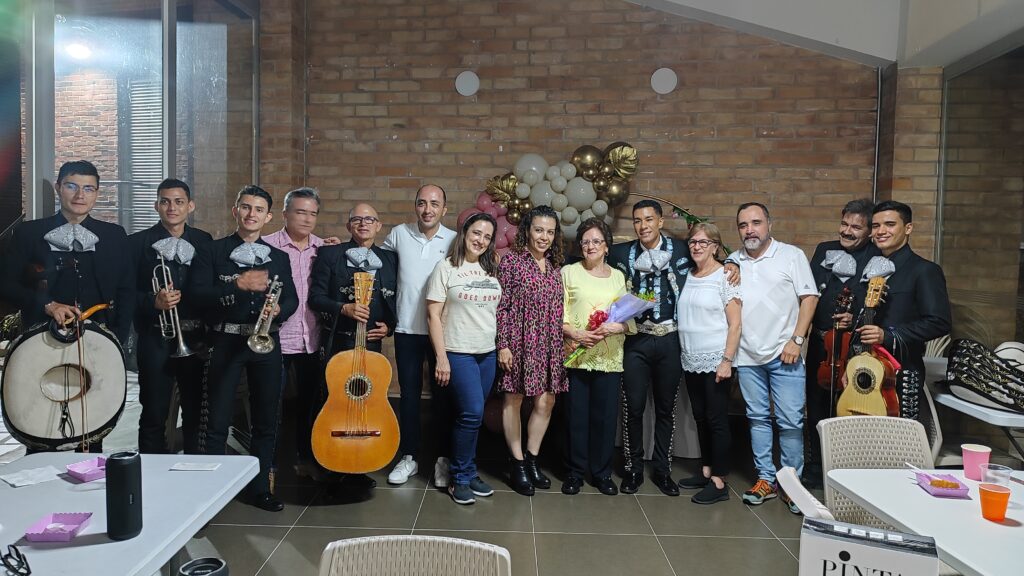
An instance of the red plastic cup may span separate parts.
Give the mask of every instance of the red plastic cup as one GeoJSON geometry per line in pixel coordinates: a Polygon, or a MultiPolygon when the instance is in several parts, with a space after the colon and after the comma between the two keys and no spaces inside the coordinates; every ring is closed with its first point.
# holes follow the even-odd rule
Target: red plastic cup
{"type": "Polygon", "coordinates": [[[961,444],[962,451],[964,472],[965,477],[972,480],[978,481],[982,480],[980,465],[989,463],[991,448],[983,445],[975,444],[961,444]]]}
{"type": "Polygon", "coordinates": [[[979,487],[982,516],[986,519],[997,522],[1002,522],[1005,518],[1006,512],[1011,491],[1008,487],[995,484],[985,483],[981,483],[979,487]]]}

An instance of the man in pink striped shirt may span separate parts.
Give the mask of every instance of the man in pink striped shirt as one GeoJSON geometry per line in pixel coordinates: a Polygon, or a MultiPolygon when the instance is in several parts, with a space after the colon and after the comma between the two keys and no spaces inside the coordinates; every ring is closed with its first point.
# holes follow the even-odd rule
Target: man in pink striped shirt
{"type": "Polygon", "coordinates": [[[319,478],[322,474],[313,457],[310,443],[311,429],[319,399],[325,397],[322,365],[319,350],[319,330],[318,315],[307,306],[310,275],[319,246],[340,243],[337,237],[323,239],[313,234],[320,206],[319,194],[313,188],[298,188],[285,195],[283,212],[284,228],[263,238],[265,242],[289,254],[293,279],[299,302],[298,310],[281,326],[280,335],[283,363],[283,388],[292,369],[297,390],[295,428],[297,446],[296,475],[319,478]]]}

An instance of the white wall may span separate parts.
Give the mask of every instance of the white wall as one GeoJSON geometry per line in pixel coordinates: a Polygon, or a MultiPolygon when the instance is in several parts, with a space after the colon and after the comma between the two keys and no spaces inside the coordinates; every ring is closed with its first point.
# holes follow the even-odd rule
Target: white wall
{"type": "Polygon", "coordinates": [[[946,66],[1012,33],[1024,29],[1024,0],[907,0],[906,24],[899,56],[900,67],[946,66]]]}

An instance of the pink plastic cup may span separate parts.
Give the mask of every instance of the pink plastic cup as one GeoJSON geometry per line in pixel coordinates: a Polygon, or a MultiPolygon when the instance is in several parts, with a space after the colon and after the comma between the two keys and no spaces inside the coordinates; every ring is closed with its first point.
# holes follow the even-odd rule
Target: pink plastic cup
{"type": "Polygon", "coordinates": [[[979,481],[982,479],[980,466],[989,463],[991,448],[983,445],[975,444],[962,444],[963,467],[965,477],[972,480],[979,481]]]}

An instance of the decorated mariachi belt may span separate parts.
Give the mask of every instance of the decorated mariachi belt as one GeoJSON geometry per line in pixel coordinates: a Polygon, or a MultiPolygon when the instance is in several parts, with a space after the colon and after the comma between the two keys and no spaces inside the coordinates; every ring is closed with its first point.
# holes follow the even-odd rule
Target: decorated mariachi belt
{"type": "MultiPolygon", "coordinates": [[[[227,334],[249,336],[255,333],[255,324],[240,324],[224,322],[217,324],[211,327],[215,331],[227,334]]],[[[278,326],[271,326],[269,331],[272,333],[278,332],[281,328],[278,326]]]]}
{"type": "MultiPolygon", "coordinates": [[[[181,328],[184,332],[189,332],[194,331],[202,327],[203,325],[202,321],[195,319],[186,320],[184,319],[179,320],[181,328]]],[[[160,323],[155,323],[151,326],[154,328],[160,328],[160,323]]]]}
{"type": "Polygon", "coordinates": [[[676,332],[678,328],[676,323],[674,322],[666,324],[656,324],[648,320],[636,326],[639,333],[648,334],[656,336],[664,336],[676,332]]]}

